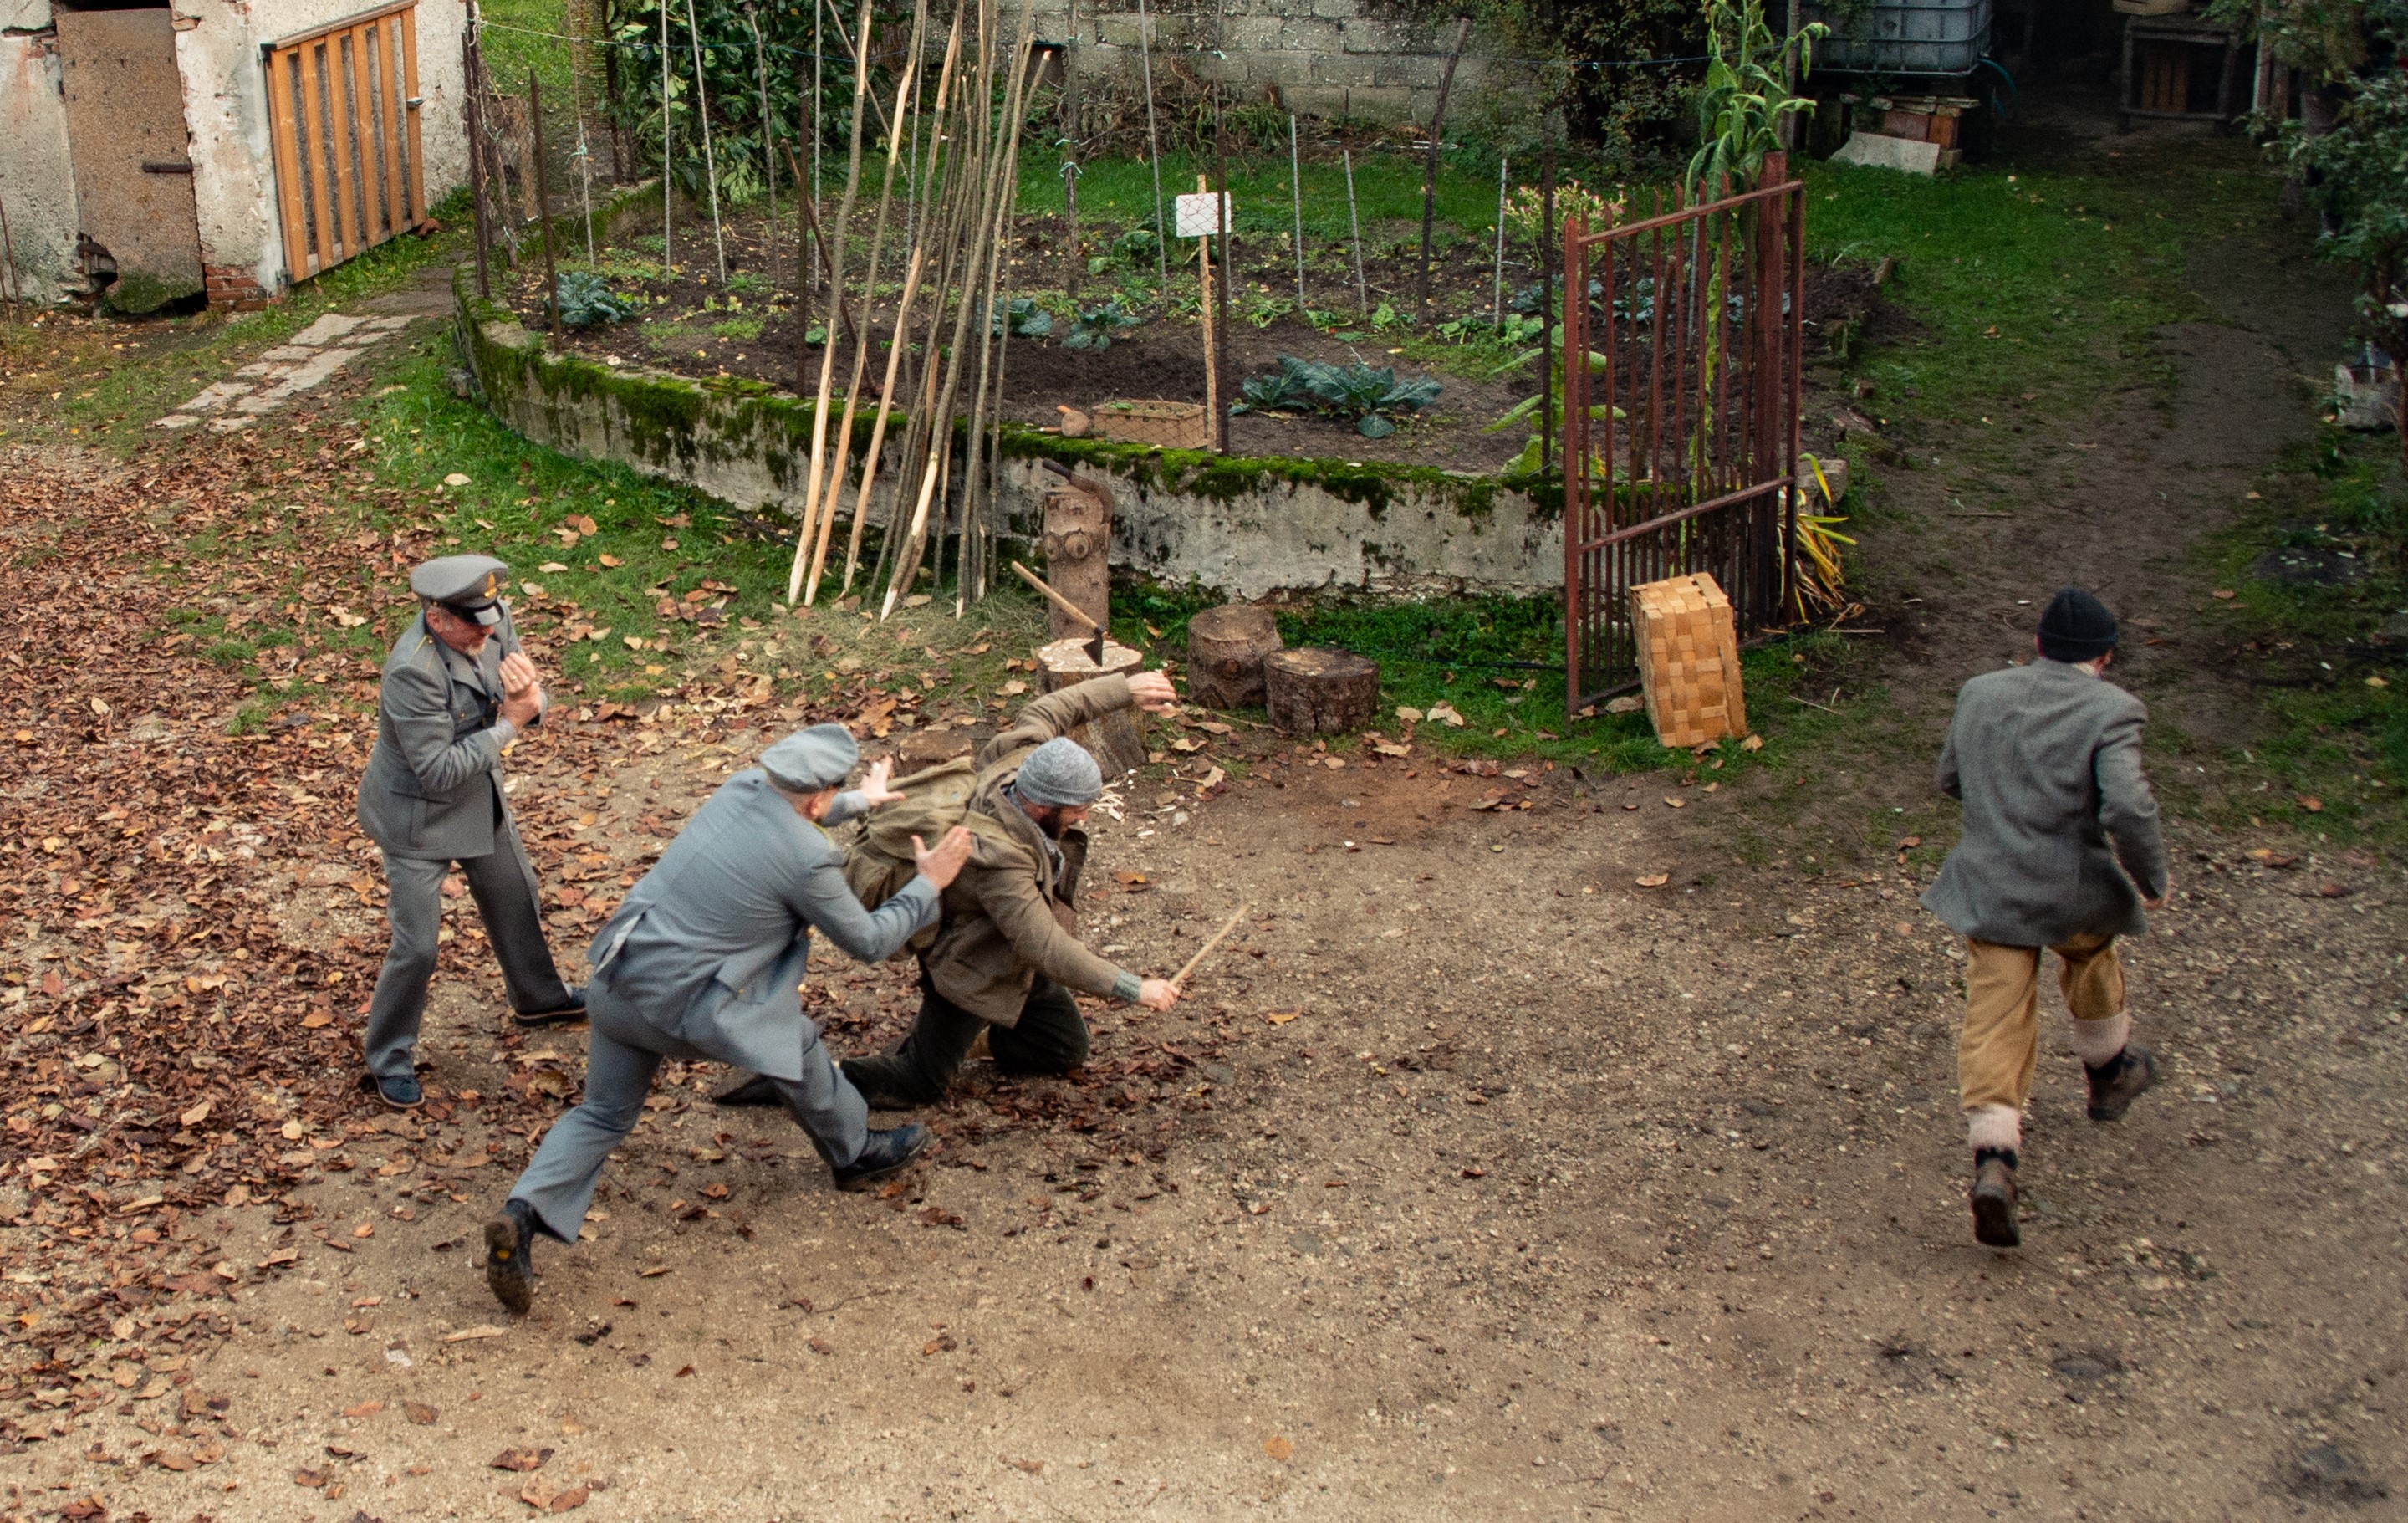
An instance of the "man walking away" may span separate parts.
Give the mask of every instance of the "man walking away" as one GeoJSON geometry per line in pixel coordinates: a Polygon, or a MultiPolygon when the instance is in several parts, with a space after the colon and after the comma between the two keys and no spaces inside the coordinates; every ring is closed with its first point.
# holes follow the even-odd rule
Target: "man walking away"
{"type": "Polygon", "coordinates": [[[914,837],[918,874],[874,912],[864,909],[844,883],[841,853],[822,828],[904,797],[888,789],[888,764],[873,766],[860,790],[836,792],[859,757],[854,740],[840,726],[822,725],[784,738],[765,751],[760,768],[736,774],[704,803],[602,930],[592,949],[591,1030],[583,1101],[553,1126],[485,1232],[487,1285],[507,1308],[523,1315],[531,1304],[533,1235],[574,1243],[607,1157],[639,1120],[653,1074],[664,1056],[717,1060],[754,1070],[827,1162],[839,1188],[855,1188],[904,1168],[928,1142],[921,1126],[868,1130],[865,1100],[834,1067],[797,996],[815,927],[852,957],[867,963],[889,956],[938,917],[939,895],[969,855],[970,834],[957,826],[932,851],[914,837]]]}
{"type": "Polygon", "coordinates": [[[1096,678],[1035,700],[980,753],[981,777],[968,807],[976,841],[969,863],[944,898],[943,929],[921,959],[923,1003],[912,1029],[892,1053],[845,1060],[844,1070],[873,1105],[921,1106],[940,1099],[982,1030],[995,1061],[1007,1073],[1060,1073],[1085,1061],[1090,1038],[1072,989],[1164,1012],[1179,998],[1175,984],[1125,970],[1088,950],[1079,939],[1074,903],[1089,841],[1081,825],[1103,786],[1098,764],[1067,731],[1131,705],[1170,712],[1176,693],[1165,673],[1096,678]]]}
{"type": "Polygon", "coordinates": [[[423,1101],[413,1056],[437,957],[443,882],[455,862],[467,881],[520,1025],[537,1026],[584,1018],[583,994],[561,982],[541,922],[537,880],[506,804],[500,757],[514,737],[541,723],[546,698],[536,669],[523,651],[499,589],[506,564],[490,556],[465,553],[422,563],[408,579],[423,607],[387,658],[379,693],[379,736],[359,786],[359,825],[382,850],[393,940],[373,994],[364,1042],[367,1085],[394,1108],[414,1108],[423,1101]]]}
{"type": "Polygon", "coordinates": [[[2116,1121],[2157,1075],[2150,1052],[2130,1043],[2125,985],[2114,939],[2146,932],[2144,910],[2163,907],[2171,885],[2157,806],[2142,765],[2144,705],[2102,678],[2118,641],[2114,616],[2088,592],[2068,587],[2052,598],[2038,626],[2036,661],[1974,678],[1962,687],[1937,773],[1940,788],[1963,801],[1961,839],[1921,902],[1968,939],[1967,1013],[1959,1049],[1960,1097],[1975,1163],[1971,1202],[1978,1243],[2003,1248],[2020,1244],[2016,1187],[2021,1115],[2031,1088],[2037,1055],[2040,951],[2052,948],[2060,959],[2059,983],[2073,1018],[2072,1045],[2088,1071],[2088,1117],[2098,1122],[2116,1121]]]}

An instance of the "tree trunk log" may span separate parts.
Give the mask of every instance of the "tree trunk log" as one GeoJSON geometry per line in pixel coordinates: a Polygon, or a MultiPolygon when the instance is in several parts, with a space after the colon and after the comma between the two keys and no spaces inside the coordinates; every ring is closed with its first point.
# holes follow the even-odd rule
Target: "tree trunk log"
{"type": "MultiPolygon", "coordinates": [[[[1074,478],[1045,496],[1043,545],[1048,583],[1103,627],[1109,627],[1109,557],[1113,503],[1108,489],[1083,478],[1074,478]]],[[[1072,636],[1087,637],[1089,632],[1067,612],[1049,602],[1050,632],[1056,639],[1072,636]]]]}
{"type": "MultiPolygon", "coordinates": [[[[1144,658],[1141,652],[1107,641],[1104,665],[1099,668],[1086,654],[1087,636],[1082,633],[1075,638],[1055,640],[1038,651],[1040,691],[1047,694],[1105,674],[1131,674],[1142,667],[1144,658]]],[[[1136,725],[1134,709],[1109,713],[1092,724],[1074,727],[1068,736],[1094,755],[1107,780],[1115,779],[1146,764],[1147,753],[1136,725]]]]}
{"type": "Polygon", "coordinates": [[[1190,622],[1188,643],[1188,683],[1190,699],[1210,709],[1224,710],[1260,706],[1264,701],[1263,658],[1283,647],[1274,617],[1268,609],[1237,603],[1198,611],[1190,622]]]}
{"type": "Polygon", "coordinates": [[[1266,706],[1273,725],[1284,735],[1339,734],[1365,727],[1378,710],[1380,670],[1374,662],[1347,652],[1321,647],[1275,652],[1263,658],[1266,706]]]}

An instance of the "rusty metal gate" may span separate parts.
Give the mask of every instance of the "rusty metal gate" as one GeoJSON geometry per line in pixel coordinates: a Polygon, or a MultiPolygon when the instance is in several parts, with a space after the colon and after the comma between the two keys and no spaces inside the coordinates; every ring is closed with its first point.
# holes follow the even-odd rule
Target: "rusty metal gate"
{"type": "Polygon", "coordinates": [[[277,194],[289,280],[306,280],[424,223],[426,216],[412,0],[406,0],[265,48],[265,59],[277,194]]]}
{"type": "Polygon", "coordinates": [[[1568,705],[1572,713],[1639,682],[1629,604],[1631,587],[1679,574],[1711,572],[1732,601],[1742,638],[1780,624],[1793,578],[1792,514],[1799,446],[1803,291],[1802,191],[1780,153],[1767,155],[1758,190],[1719,200],[1656,208],[1656,214],[1591,233],[1578,218],[1565,224],[1564,455],[1568,705]]]}

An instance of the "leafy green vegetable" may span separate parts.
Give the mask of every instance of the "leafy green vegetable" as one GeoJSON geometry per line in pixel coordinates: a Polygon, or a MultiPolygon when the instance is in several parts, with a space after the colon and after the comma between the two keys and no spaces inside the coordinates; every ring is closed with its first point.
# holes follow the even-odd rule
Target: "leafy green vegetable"
{"type": "Polygon", "coordinates": [[[1249,378],[1240,386],[1240,400],[1232,406],[1231,411],[1316,410],[1354,420],[1358,433],[1368,438],[1385,438],[1397,430],[1391,414],[1421,411],[1438,399],[1443,387],[1436,379],[1425,376],[1399,381],[1393,366],[1371,367],[1356,360],[1341,366],[1302,360],[1291,355],[1282,355],[1278,373],[1249,378]]]}
{"type": "Polygon", "coordinates": [[[1117,298],[1081,309],[1069,334],[1063,340],[1065,348],[1081,351],[1102,351],[1111,348],[1114,330],[1138,326],[1140,320],[1124,309],[1117,298]]]}
{"type": "Polygon", "coordinates": [[[1054,318],[1030,297],[1014,297],[1006,302],[999,298],[991,321],[991,334],[1003,335],[1008,329],[1010,336],[1039,338],[1050,336],[1054,330],[1054,318]]]}
{"type": "Polygon", "coordinates": [[[572,270],[558,276],[559,318],[566,327],[588,328],[622,321],[638,311],[641,301],[613,293],[602,277],[592,272],[572,270]]]}

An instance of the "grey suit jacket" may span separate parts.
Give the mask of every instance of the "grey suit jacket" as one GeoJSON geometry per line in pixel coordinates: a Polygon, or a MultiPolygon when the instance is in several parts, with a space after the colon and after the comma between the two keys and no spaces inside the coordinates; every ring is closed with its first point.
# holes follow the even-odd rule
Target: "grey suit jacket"
{"type": "MultiPolygon", "coordinates": [[[[611,1031],[612,1036],[652,1050],[690,1050],[779,1079],[799,1080],[801,1051],[799,992],[814,926],[856,961],[882,961],[939,916],[938,895],[927,878],[916,876],[874,912],[865,909],[844,883],[841,848],[802,818],[757,769],[734,775],[699,809],[601,931],[589,954],[597,977],[643,1025],[669,1042],[647,1041],[645,1030],[611,1031]]],[[[858,792],[840,794],[825,823],[834,825],[865,812],[858,792]]]]}
{"type": "Polygon", "coordinates": [[[500,777],[501,741],[494,729],[504,690],[497,671],[503,658],[522,648],[507,609],[500,623],[475,660],[451,649],[428,630],[422,611],[387,657],[379,692],[379,736],[360,784],[357,813],[361,826],[384,851],[400,857],[455,860],[493,853],[497,820],[507,814],[500,777]]]}
{"type": "Polygon", "coordinates": [[[2030,664],[1978,676],[1962,686],[1938,770],[1939,787],[1963,802],[1962,836],[1921,901],[1956,930],[1972,939],[2014,946],[2054,946],[2078,934],[2141,934],[2147,927],[2140,898],[2161,898],[2167,882],[2167,862],[2156,802],[2143,768],[2141,741],[2147,711],[2138,698],[2078,667],[2036,657],[2030,664]]]}

